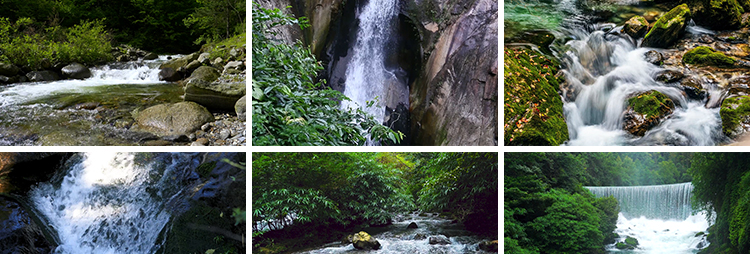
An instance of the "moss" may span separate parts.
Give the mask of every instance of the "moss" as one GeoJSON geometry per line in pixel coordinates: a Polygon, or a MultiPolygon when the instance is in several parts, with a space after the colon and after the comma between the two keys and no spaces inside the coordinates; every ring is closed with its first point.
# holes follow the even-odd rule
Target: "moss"
{"type": "Polygon", "coordinates": [[[650,117],[660,118],[664,115],[669,113],[674,107],[674,103],[670,98],[663,94],[657,91],[651,91],[637,95],[639,96],[632,97],[628,99],[628,105],[633,108],[634,111],[638,113],[646,116],[646,118],[652,118],[650,117]]]}
{"type": "Polygon", "coordinates": [[[722,130],[725,135],[731,136],[735,129],[739,126],[742,121],[750,116],[750,97],[745,96],[741,97],[734,97],[725,99],[722,103],[720,114],[722,122],[722,130]]]}
{"type": "Polygon", "coordinates": [[[682,62],[686,64],[703,65],[715,66],[722,67],[728,67],[733,66],[736,61],[733,57],[727,56],[723,53],[715,51],[713,48],[706,46],[699,46],[685,53],[683,56],[682,62]]]}
{"type": "Polygon", "coordinates": [[[648,32],[644,38],[645,41],[657,28],[663,29],[661,30],[666,29],[672,25],[677,22],[686,22],[687,18],[685,18],[690,16],[690,10],[686,4],[682,4],[672,9],[664,15],[657,20],[654,24],[653,28],[648,32]]]}
{"type": "Polygon", "coordinates": [[[504,121],[504,139],[505,145],[560,145],[569,138],[567,128],[562,109],[562,100],[557,91],[559,85],[563,82],[563,78],[557,76],[559,65],[556,61],[536,51],[526,48],[506,48],[504,50],[505,59],[504,64],[504,121]]]}
{"type": "Polygon", "coordinates": [[[619,249],[625,249],[629,247],[624,243],[622,242],[617,242],[619,243],[616,243],[616,248],[619,249]]]}
{"type": "Polygon", "coordinates": [[[199,165],[196,171],[202,179],[203,178],[204,178],[210,175],[210,174],[216,167],[217,162],[215,161],[211,161],[199,165]]]}
{"type": "Polygon", "coordinates": [[[627,236],[626,240],[625,238],[625,243],[631,246],[638,246],[639,243],[638,243],[637,239],[629,236],[627,236]]]}

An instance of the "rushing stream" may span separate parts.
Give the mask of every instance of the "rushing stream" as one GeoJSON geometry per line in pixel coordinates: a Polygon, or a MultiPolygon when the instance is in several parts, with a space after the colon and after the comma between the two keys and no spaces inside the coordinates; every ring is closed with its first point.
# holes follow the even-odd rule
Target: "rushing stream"
{"type": "Polygon", "coordinates": [[[145,163],[134,154],[126,153],[87,153],[69,168],[60,182],[44,183],[37,186],[29,193],[29,202],[36,212],[56,234],[56,240],[60,243],[54,253],[154,253],[161,244],[156,240],[171,217],[169,213],[178,209],[180,197],[187,185],[185,179],[192,177],[193,171],[199,164],[195,154],[156,154],[154,162],[145,163]]]}
{"type": "Polygon", "coordinates": [[[492,240],[475,236],[472,232],[465,230],[461,224],[453,223],[449,220],[431,216],[422,216],[415,214],[410,214],[405,216],[397,218],[392,225],[382,228],[373,228],[365,231],[371,233],[374,238],[378,240],[381,245],[381,249],[374,251],[357,250],[350,244],[331,243],[321,248],[299,253],[325,253],[329,254],[336,253],[408,253],[414,254],[449,253],[488,253],[479,249],[478,246],[481,241],[492,240]],[[443,235],[449,237],[450,243],[446,245],[436,244],[429,244],[429,236],[443,235]],[[411,222],[415,222],[419,227],[415,229],[408,229],[407,227],[411,222]]]}
{"type": "Polygon", "coordinates": [[[18,83],[0,87],[0,132],[0,145],[132,145],[137,143],[138,137],[129,137],[125,127],[132,123],[131,111],[162,103],[181,101],[183,91],[179,85],[158,81],[159,64],[167,59],[162,55],[160,59],[147,61],[113,63],[92,68],[92,77],[84,80],[66,80],[47,82],[36,82],[18,83]]]}
{"type": "Polygon", "coordinates": [[[606,247],[610,253],[696,253],[701,248],[705,248],[708,244],[703,236],[695,236],[700,232],[705,232],[709,226],[709,221],[705,213],[693,211],[690,204],[693,187],[691,183],[648,186],[616,187],[587,187],[592,193],[599,197],[612,196],[618,200],[621,210],[619,215],[615,232],[621,237],[617,241],[623,241],[627,235],[636,238],[640,246],[634,250],[618,250],[613,244],[606,247]]]}

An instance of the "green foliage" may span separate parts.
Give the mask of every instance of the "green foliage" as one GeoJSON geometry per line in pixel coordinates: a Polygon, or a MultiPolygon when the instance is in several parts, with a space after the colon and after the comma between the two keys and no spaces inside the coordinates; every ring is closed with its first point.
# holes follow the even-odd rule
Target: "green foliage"
{"type": "Polygon", "coordinates": [[[733,66],[737,59],[725,55],[724,53],[715,51],[713,48],[706,46],[699,46],[689,51],[684,54],[682,59],[683,63],[689,64],[700,65],[706,65],[724,67],[729,67],[733,66]]]}
{"type": "Polygon", "coordinates": [[[283,15],[279,9],[268,10],[253,5],[253,36],[252,55],[253,77],[252,85],[253,125],[253,145],[311,145],[320,146],[343,145],[363,145],[369,136],[374,140],[386,140],[397,144],[404,138],[402,133],[393,131],[379,123],[360,109],[340,109],[339,101],[350,100],[339,92],[326,87],[323,82],[317,82],[313,79],[323,67],[318,63],[308,49],[299,42],[291,45],[276,42],[273,38],[277,34],[271,29],[278,26],[300,24],[304,27],[306,23],[283,15]]]}
{"type": "Polygon", "coordinates": [[[591,253],[603,248],[603,237],[602,233],[599,229],[601,219],[598,215],[598,210],[591,203],[591,198],[586,198],[580,194],[568,194],[555,188],[546,193],[541,193],[541,198],[552,204],[545,209],[545,215],[538,217],[526,224],[529,235],[544,253],[591,253]]]}
{"type": "Polygon", "coordinates": [[[203,42],[211,42],[218,41],[223,39],[230,38],[233,34],[244,33],[246,24],[245,8],[246,4],[246,0],[196,0],[199,6],[195,11],[182,21],[186,26],[194,28],[202,33],[195,43],[199,44],[203,42]]]}
{"type": "Polygon", "coordinates": [[[59,26],[49,27],[45,29],[39,29],[32,19],[22,18],[12,22],[7,18],[0,18],[0,61],[6,61],[18,66],[23,66],[33,70],[49,68],[52,64],[59,63],[65,64],[75,62],[87,64],[91,64],[110,60],[111,56],[109,52],[111,48],[109,36],[104,28],[102,20],[85,22],[73,26],[67,29],[59,26]]]}

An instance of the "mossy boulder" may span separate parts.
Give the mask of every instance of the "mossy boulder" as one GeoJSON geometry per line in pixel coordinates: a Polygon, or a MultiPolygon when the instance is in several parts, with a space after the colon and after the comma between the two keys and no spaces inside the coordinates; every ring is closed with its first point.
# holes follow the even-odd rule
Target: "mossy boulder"
{"type": "Polygon", "coordinates": [[[746,132],[749,127],[750,129],[750,96],[738,96],[724,99],[721,105],[720,114],[722,122],[722,129],[723,133],[731,138],[735,138],[746,132]]]}
{"type": "Polygon", "coordinates": [[[629,236],[627,236],[625,240],[625,243],[631,246],[633,246],[637,247],[639,244],[637,239],[629,236]]]}
{"type": "Polygon", "coordinates": [[[639,94],[628,99],[628,107],[624,115],[623,128],[630,133],[636,136],[642,136],[649,130],[660,123],[662,119],[672,113],[675,107],[674,102],[667,96],[657,91],[652,90],[644,93],[639,94]]]}
{"type": "Polygon", "coordinates": [[[679,39],[684,33],[688,21],[691,17],[691,12],[685,3],[672,9],[656,21],[650,31],[646,34],[641,46],[648,47],[665,48],[669,46],[679,39]]]}
{"type": "Polygon", "coordinates": [[[725,30],[739,28],[742,23],[742,14],[744,10],[740,3],[736,0],[695,0],[691,2],[691,10],[695,13],[694,20],[700,25],[708,27],[717,30],[725,30]]]}
{"type": "Polygon", "coordinates": [[[505,57],[504,66],[504,111],[504,139],[505,145],[523,145],[554,146],[559,145],[569,139],[567,125],[562,111],[563,103],[558,93],[558,88],[563,81],[562,76],[558,75],[559,63],[553,59],[539,52],[525,47],[513,48],[505,47],[504,52],[505,57]]]}
{"type": "Polygon", "coordinates": [[[724,67],[731,67],[735,64],[737,60],[732,57],[724,55],[724,53],[718,52],[712,48],[707,46],[700,46],[690,50],[684,54],[682,58],[682,62],[686,64],[699,65],[709,66],[724,67]]]}
{"type": "Polygon", "coordinates": [[[645,34],[648,30],[649,23],[644,17],[636,15],[630,18],[625,24],[622,29],[625,33],[629,35],[635,39],[639,38],[645,34]]]}
{"type": "Polygon", "coordinates": [[[371,236],[367,233],[363,231],[361,231],[351,236],[351,241],[353,245],[356,249],[371,250],[375,250],[380,249],[381,245],[380,244],[375,238],[371,236]]]}

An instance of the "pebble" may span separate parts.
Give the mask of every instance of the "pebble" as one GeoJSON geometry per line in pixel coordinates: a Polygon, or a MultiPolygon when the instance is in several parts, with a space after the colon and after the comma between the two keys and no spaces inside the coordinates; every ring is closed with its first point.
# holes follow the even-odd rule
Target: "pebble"
{"type": "Polygon", "coordinates": [[[194,142],[189,143],[188,145],[195,146],[205,145],[212,146],[246,146],[246,121],[240,121],[236,115],[227,113],[214,113],[215,121],[202,125],[200,129],[194,132],[189,135],[194,142]],[[192,138],[194,134],[195,139],[192,138]]]}

